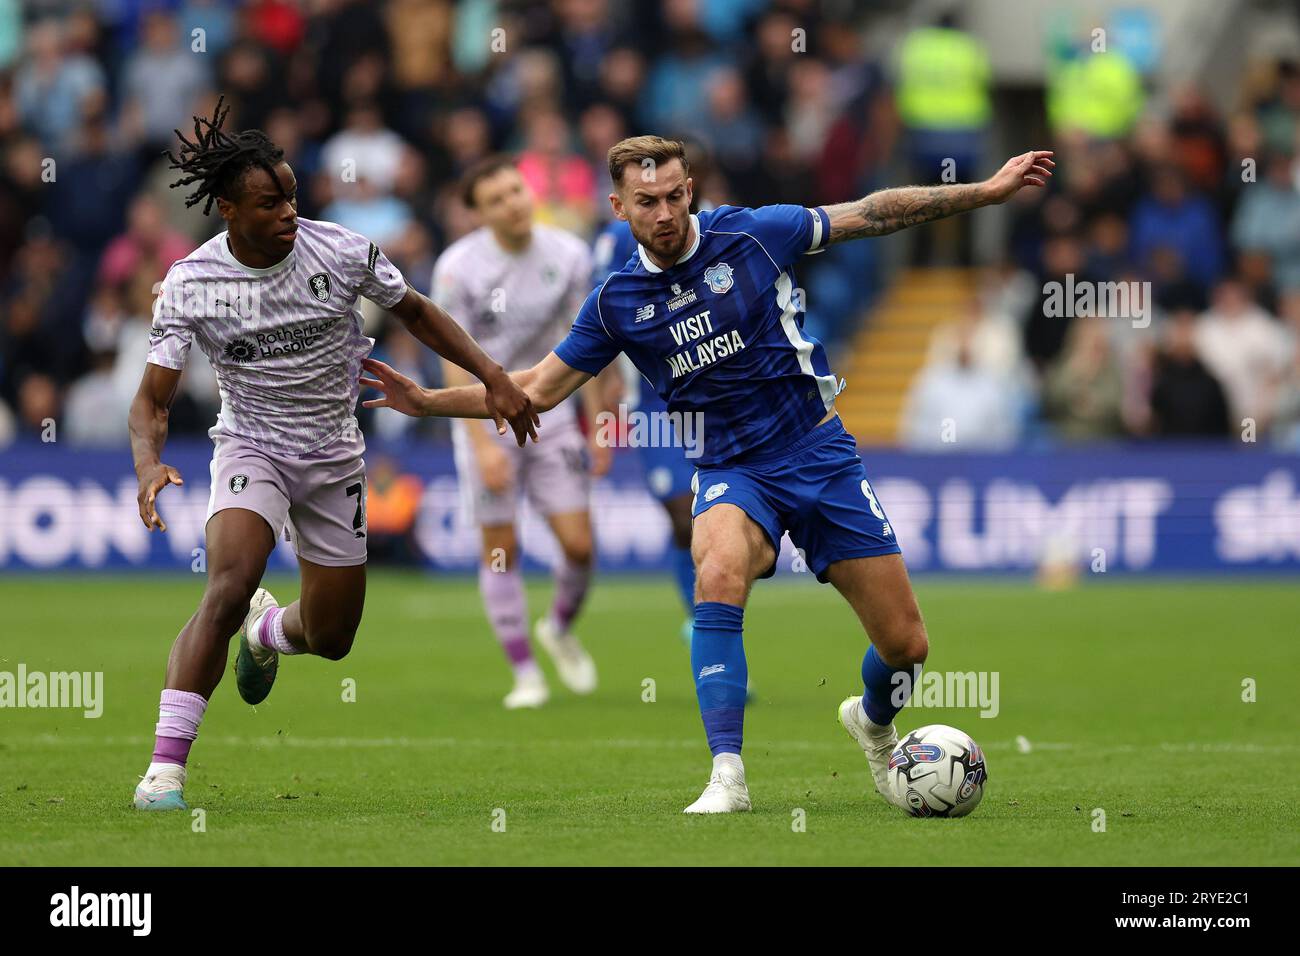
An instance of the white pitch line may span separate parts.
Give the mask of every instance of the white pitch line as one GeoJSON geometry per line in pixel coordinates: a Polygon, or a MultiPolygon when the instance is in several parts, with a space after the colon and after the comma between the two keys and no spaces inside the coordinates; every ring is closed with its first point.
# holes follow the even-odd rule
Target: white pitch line
{"type": "MultiPolygon", "coordinates": [[[[482,602],[476,591],[463,594],[416,593],[401,598],[400,609],[405,615],[441,620],[458,620],[481,621],[484,617],[482,602]]],[[[664,590],[647,586],[627,589],[616,596],[595,589],[584,608],[587,614],[624,614],[630,612],[663,612],[670,606],[675,609],[677,605],[667,605],[664,590]]],[[[812,588],[793,582],[770,587],[752,599],[760,614],[763,607],[785,607],[817,604],[824,600],[832,607],[835,603],[812,588]]],[[[674,609],[669,616],[681,617],[674,609]]]]}
{"type": "MultiPolygon", "coordinates": [[[[329,749],[446,749],[462,747],[485,748],[521,747],[558,749],[601,748],[620,750],[668,750],[697,749],[704,746],[701,739],[663,739],[607,738],[534,740],[439,737],[299,737],[291,734],[274,736],[200,735],[202,743],[238,747],[329,749]]],[[[1299,745],[1265,745],[1242,743],[1168,742],[1095,746],[1089,744],[1035,741],[1033,750],[1068,751],[1096,754],[1129,754],[1157,750],[1174,753],[1227,753],[1289,754],[1300,751],[1299,745]]],[[[76,736],[45,733],[5,741],[6,745],[19,752],[25,747],[62,746],[75,747],[148,746],[154,738],[141,735],[76,736]]],[[[768,744],[758,741],[750,743],[750,751],[839,751],[852,750],[845,742],[829,741],[785,741],[768,744]]],[[[981,745],[986,751],[1018,750],[1015,741],[997,740],[981,745]]]]}

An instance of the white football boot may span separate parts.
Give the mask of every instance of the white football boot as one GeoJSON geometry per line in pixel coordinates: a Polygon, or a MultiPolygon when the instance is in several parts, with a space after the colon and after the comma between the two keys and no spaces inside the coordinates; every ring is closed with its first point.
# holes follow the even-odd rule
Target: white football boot
{"type": "Polygon", "coordinates": [[[751,803],[745,779],[744,767],[739,756],[732,754],[721,754],[714,758],[714,768],[709,782],[700,797],[682,812],[690,814],[707,814],[751,811],[751,803]]]}
{"type": "Polygon", "coordinates": [[[863,709],[860,695],[847,698],[840,704],[838,714],[840,723],[864,752],[871,771],[875,787],[891,806],[898,806],[898,799],[891,793],[888,782],[888,766],[892,752],[898,744],[898,734],[893,724],[883,726],[873,723],[866,715],[863,709]]]}
{"type": "Polygon", "coordinates": [[[516,676],[513,689],[503,700],[504,707],[509,710],[542,707],[549,699],[549,690],[544,677],[538,669],[516,676]]]}
{"type": "Polygon", "coordinates": [[[574,693],[586,695],[593,692],[597,685],[597,674],[594,662],[575,636],[570,633],[560,634],[549,614],[539,619],[535,625],[534,636],[553,661],[562,682],[574,693]]]}
{"type": "Polygon", "coordinates": [[[134,805],[136,809],[154,811],[187,810],[188,807],[183,797],[183,790],[186,778],[186,768],[176,764],[152,764],[135,790],[134,805]]]}

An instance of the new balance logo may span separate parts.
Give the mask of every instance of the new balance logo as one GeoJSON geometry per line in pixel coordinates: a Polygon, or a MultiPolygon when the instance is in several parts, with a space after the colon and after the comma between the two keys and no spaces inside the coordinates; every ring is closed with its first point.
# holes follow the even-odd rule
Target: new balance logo
{"type": "Polygon", "coordinates": [[[725,664],[719,663],[720,664],[709,665],[702,668],[699,673],[698,678],[700,679],[713,674],[725,672],[725,664]]]}
{"type": "Polygon", "coordinates": [[[640,323],[652,319],[655,313],[655,305],[651,303],[637,309],[635,315],[635,323],[640,323]]]}

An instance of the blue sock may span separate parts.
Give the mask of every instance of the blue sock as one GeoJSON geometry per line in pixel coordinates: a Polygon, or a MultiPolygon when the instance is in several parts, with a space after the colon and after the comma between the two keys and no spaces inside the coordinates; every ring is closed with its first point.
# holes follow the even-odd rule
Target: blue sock
{"type": "Polygon", "coordinates": [[[671,555],[673,575],[683,604],[689,615],[694,613],[695,570],[689,547],[682,548],[674,546],[671,555]]]}
{"type": "Polygon", "coordinates": [[[881,659],[875,647],[871,646],[864,657],[862,665],[862,676],[865,692],[862,701],[864,712],[873,723],[884,725],[890,724],[910,697],[921,671],[920,664],[915,667],[893,668],[881,659]],[[905,680],[894,675],[907,675],[905,680]]]}
{"type": "Polygon", "coordinates": [[[741,752],[747,677],[747,668],[742,639],[743,608],[717,602],[700,602],[694,606],[694,620],[691,653],[692,666],[695,676],[698,700],[709,746],[713,755],[741,752]]]}

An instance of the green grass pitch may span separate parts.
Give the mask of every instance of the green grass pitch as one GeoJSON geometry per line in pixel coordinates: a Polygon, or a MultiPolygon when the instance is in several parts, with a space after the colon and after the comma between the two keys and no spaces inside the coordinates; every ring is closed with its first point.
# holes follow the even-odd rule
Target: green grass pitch
{"type": "MultiPolygon", "coordinates": [[[[345,661],[286,658],[271,698],[254,710],[239,701],[229,672],[218,688],[192,755],[187,799],[204,812],[202,832],[191,814],[144,814],[131,810],[132,787],[147,763],[167,648],[201,594],[200,578],[10,576],[0,584],[4,617],[0,671],[103,671],[105,707],[98,720],[70,710],[0,709],[0,864],[52,865],[271,864],[840,864],[1293,865],[1300,862],[1300,593],[1295,582],[1089,580],[1077,589],[1049,594],[1022,582],[921,579],[916,586],[931,636],[930,670],[999,672],[1000,713],[986,720],[974,709],[906,709],[899,730],[939,721],[963,728],[985,747],[991,778],[981,807],[962,820],[910,820],[871,792],[866,762],[836,722],[837,702],[855,689],[864,639],[853,615],[833,591],[808,580],[758,584],[746,616],[748,657],[759,700],[747,714],[745,755],[754,813],[724,817],[685,818],[680,811],[699,794],[709,771],[675,596],[667,580],[599,579],[578,630],[600,665],[601,686],[593,698],[577,699],[552,682],[553,702],[541,711],[506,713],[499,704],[510,680],[470,580],[375,571],[356,647],[345,661]],[[1245,679],[1255,680],[1257,701],[1242,702],[1245,679]],[[344,701],[344,679],[355,681],[355,702],[344,701]],[[1097,808],[1105,812],[1105,832],[1094,832],[1097,808]],[[654,702],[644,702],[646,679],[654,680],[654,702]]],[[[550,591],[542,578],[530,582],[530,611],[539,614],[550,591]]],[[[296,594],[296,580],[277,577],[269,585],[284,603],[296,594]]]]}

